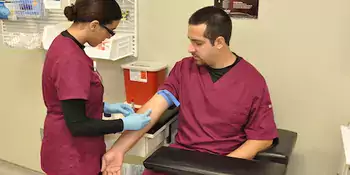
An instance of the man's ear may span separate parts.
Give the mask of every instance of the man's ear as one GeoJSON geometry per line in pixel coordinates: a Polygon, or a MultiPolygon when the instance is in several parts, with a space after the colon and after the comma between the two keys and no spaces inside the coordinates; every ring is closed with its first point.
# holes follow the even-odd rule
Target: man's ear
{"type": "Polygon", "coordinates": [[[226,43],[224,38],[222,36],[220,36],[217,38],[216,39],[214,43],[214,46],[218,49],[222,49],[226,43]]]}
{"type": "Polygon", "coordinates": [[[98,29],[99,23],[97,20],[95,20],[91,22],[90,21],[89,26],[90,30],[94,32],[95,31],[98,29]]]}

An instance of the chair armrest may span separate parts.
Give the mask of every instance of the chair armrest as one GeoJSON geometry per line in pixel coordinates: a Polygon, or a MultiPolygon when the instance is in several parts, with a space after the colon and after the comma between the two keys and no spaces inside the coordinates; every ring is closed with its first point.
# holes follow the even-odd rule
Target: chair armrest
{"type": "Polygon", "coordinates": [[[295,145],[297,140],[297,134],[298,133],[287,130],[282,129],[278,129],[279,140],[277,144],[269,149],[265,151],[258,153],[255,159],[260,160],[268,160],[273,162],[280,163],[287,165],[292,154],[295,145]]]}
{"type": "Polygon", "coordinates": [[[234,158],[223,156],[200,152],[195,151],[191,151],[168,147],[162,147],[156,151],[149,157],[144,161],[144,166],[148,169],[158,172],[161,172],[169,174],[182,175],[218,175],[216,174],[225,175],[284,175],[286,171],[286,165],[271,162],[255,161],[234,158]]]}
{"type": "Polygon", "coordinates": [[[170,108],[172,109],[167,109],[161,116],[159,120],[157,122],[151,129],[146,132],[149,134],[153,134],[155,133],[167,123],[179,113],[179,108],[170,108]]]}

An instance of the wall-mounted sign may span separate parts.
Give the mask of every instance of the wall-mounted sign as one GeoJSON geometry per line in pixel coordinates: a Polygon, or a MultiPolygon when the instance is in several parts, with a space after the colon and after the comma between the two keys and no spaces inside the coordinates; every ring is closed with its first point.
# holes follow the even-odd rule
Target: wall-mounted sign
{"type": "Polygon", "coordinates": [[[235,18],[258,18],[259,0],[214,0],[214,5],[223,9],[232,17],[235,18]]]}

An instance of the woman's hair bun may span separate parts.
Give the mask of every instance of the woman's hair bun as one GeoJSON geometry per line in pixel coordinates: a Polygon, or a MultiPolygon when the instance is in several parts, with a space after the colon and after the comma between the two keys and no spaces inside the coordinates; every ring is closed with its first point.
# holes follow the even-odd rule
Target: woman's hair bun
{"type": "Polygon", "coordinates": [[[76,8],[74,4],[71,5],[66,7],[65,6],[64,13],[65,15],[69,21],[75,21],[77,18],[77,13],[76,8]]]}

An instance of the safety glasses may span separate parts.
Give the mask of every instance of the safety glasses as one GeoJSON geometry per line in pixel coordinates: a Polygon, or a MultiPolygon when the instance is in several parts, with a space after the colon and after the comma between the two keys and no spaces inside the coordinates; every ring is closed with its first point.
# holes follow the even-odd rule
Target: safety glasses
{"type": "Polygon", "coordinates": [[[112,36],[116,35],[114,34],[116,33],[112,30],[101,24],[100,25],[100,26],[107,30],[108,33],[112,36]]]}

